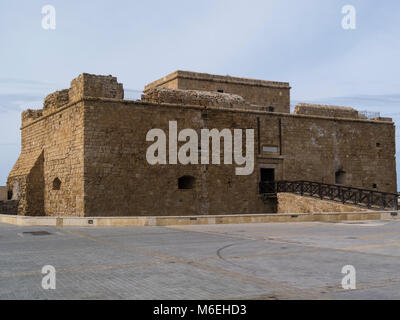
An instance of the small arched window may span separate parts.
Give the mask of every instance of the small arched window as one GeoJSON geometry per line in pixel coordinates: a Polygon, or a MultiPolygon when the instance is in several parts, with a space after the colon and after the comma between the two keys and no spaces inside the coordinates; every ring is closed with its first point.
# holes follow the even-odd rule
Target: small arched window
{"type": "Polygon", "coordinates": [[[195,184],[195,178],[192,176],[183,176],[178,179],[178,189],[186,190],[193,189],[195,184]]]}
{"type": "Polygon", "coordinates": [[[61,186],[61,181],[57,176],[53,181],[53,188],[51,189],[56,190],[60,190],[61,186]]]}

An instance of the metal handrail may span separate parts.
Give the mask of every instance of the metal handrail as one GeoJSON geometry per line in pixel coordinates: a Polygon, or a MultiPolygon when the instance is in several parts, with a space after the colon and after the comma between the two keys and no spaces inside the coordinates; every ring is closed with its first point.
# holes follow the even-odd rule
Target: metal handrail
{"type": "Polygon", "coordinates": [[[260,194],[268,194],[281,192],[286,193],[291,193],[310,196],[319,198],[342,202],[344,204],[350,202],[353,204],[358,205],[365,206],[369,208],[375,207],[379,207],[383,209],[389,208],[398,211],[398,199],[399,195],[396,193],[382,192],[373,190],[347,186],[308,181],[301,180],[303,181],[284,181],[260,182],[259,188],[260,194]]]}

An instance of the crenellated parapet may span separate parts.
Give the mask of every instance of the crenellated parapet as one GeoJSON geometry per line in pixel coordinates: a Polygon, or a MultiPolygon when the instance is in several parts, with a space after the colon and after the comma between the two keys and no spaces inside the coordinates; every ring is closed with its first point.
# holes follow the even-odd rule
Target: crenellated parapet
{"type": "Polygon", "coordinates": [[[83,73],[76,78],[71,81],[71,87],[69,91],[69,98],[70,102],[80,101],[84,97],[97,97],[119,99],[124,99],[124,93],[123,84],[117,82],[117,78],[110,75],[109,76],[97,75],[83,73]]]}
{"type": "Polygon", "coordinates": [[[360,113],[355,109],[351,107],[340,106],[328,105],[317,104],[305,103],[298,103],[295,108],[294,113],[295,115],[316,116],[333,118],[350,119],[356,119],[376,121],[392,122],[392,118],[385,118],[379,117],[368,119],[364,114],[360,113]]]}
{"type": "Polygon", "coordinates": [[[71,81],[70,89],[65,89],[51,93],[44,98],[43,109],[34,110],[29,109],[22,112],[22,127],[23,127],[42,117],[51,114],[64,107],[70,104],[76,103],[86,97],[94,97],[105,98],[120,99],[124,99],[124,93],[123,84],[117,82],[117,78],[112,76],[95,75],[84,73],[71,81]]]}
{"type": "Polygon", "coordinates": [[[244,100],[241,96],[233,94],[193,90],[189,90],[173,89],[161,87],[154,87],[145,91],[141,98],[142,101],[159,104],[167,103],[172,104],[178,104],[183,106],[188,105],[188,106],[192,105],[208,107],[235,108],[240,108],[242,109],[251,107],[249,103],[244,100]]]}
{"type": "Polygon", "coordinates": [[[22,126],[24,126],[28,124],[41,117],[42,117],[43,113],[43,110],[41,109],[36,110],[28,109],[21,113],[21,118],[22,126]]]}
{"type": "Polygon", "coordinates": [[[58,109],[68,104],[69,102],[69,89],[63,89],[65,90],[57,91],[46,96],[43,106],[43,114],[44,116],[48,114],[52,113],[58,109]]]}

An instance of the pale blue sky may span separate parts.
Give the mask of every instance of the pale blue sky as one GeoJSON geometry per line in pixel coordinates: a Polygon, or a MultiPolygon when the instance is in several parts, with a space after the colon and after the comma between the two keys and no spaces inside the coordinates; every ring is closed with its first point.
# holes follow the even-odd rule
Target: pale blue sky
{"type": "Polygon", "coordinates": [[[82,72],[115,75],[124,85],[128,96],[143,88],[145,84],[178,69],[290,82],[292,86],[292,103],[304,101],[353,106],[359,110],[379,111],[383,115],[392,115],[396,122],[400,122],[400,62],[400,0],[375,1],[369,0],[259,0],[237,1],[231,0],[171,1],[76,1],[0,0],[0,186],[5,184],[7,175],[18,156],[20,148],[20,112],[27,108],[41,108],[44,96],[53,91],[69,87],[69,82],[82,72]],[[341,26],[342,15],[341,8],[348,4],[354,5],[357,11],[357,30],[343,30],[341,26]],[[52,4],[56,10],[56,30],[42,30],[42,5],[52,4]]]}

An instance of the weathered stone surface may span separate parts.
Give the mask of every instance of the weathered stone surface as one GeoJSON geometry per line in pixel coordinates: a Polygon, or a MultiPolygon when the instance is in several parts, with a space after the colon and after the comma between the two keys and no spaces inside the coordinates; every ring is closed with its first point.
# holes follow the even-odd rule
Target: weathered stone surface
{"type": "Polygon", "coordinates": [[[84,97],[100,97],[118,99],[124,99],[124,94],[123,85],[117,82],[117,78],[111,76],[102,76],[83,73],[76,78],[71,81],[71,87],[69,91],[69,100],[72,102],[78,101],[84,97]]]}
{"type": "Polygon", "coordinates": [[[5,200],[7,200],[7,187],[5,186],[0,186],[0,201],[5,200]]]}
{"type": "Polygon", "coordinates": [[[290,85],[286,82],[271,81],[215,75],[204,73],[199,73],[179,70],[149,84],[145,88],[145,92],[151,88],[158,87],[162,87],[187,90],[197,90],[213,92],[221,92],[239,95],[245,99],[248,103],[258,106],[266,107],[270,111],[285,113],[290,113],[290,85]]]}
{"type": "Polygon", "coordinates": [[[17,215],[18,211],[18,200],[0,200],[0,214],[11,215],[17,215]]]}
{"type": "Polygon", "coordinates": [[[369,211],[368,209],[359,207],[326,200],[321,200],[309,197],[303,197],[299,195],[287,193],[278,193],[278,213],[311,213],[330,212],[334,213],[339,212],[360,212],[369,211]]]}
{"type": "MultiPolygon", "coordinates": [[[[115,77],[83,74],[71,82],[71,88],[49,96],[42,110],[22,112],[22,151],[8,178],[7,185],[13,199],[19,201],[18,210],[19,215],[116,216],[247,214],[272,212],[273,204],[263,201],[258,189],[262,168],[275,169],[275,180],[307,180],[335,184],[339,171],[341,184],[396,193],[395,128],[392,122],[351,118],[352,112],[333,118],[331,113],[318,116],[268,112],[258,108],[242,108],[248,103],[238,96],[222,94],[210,89],[210,93],[154,88],[162,85],[181,86],[178,81],[189,81],[194,90],[205,90],[211,86],[213,79],[179,77],[148,87],[141,101],[123,101],[123,89],[115,77]],[[250,176],[236,176],[234,165],[150,165],[146,160],[146,151],[151,143],[146,141],[146,135],[150,129],[159,128],[168,134],[169,121],[177,121],[178,130],[192,128],[198,132],[202,129],[254,129],[255,170],[250,176]],[[191,175],[195,180],[193,189],[183,190],[178,188],[178,178],[191,175]]],[[[215,89],[224,83],[228,89],[235,85],[243,86],[242,91],[251,95],[259,90],[291,90],[288,85],[244,80],[226,79],[216,76],[215,89]]],[[[283,108],[285,101],[278,104],[283,108]]]]}
{"type": "Polygon", "coordinates": [[[66,90],[57,91],[47,96],[46,97],[44,101],[43,108],[43,115],[46,115],[54,112],[58,108],[60,108],[69,103],[69,89],[64,89],[66,90]]]}
{"type": "Polygon", "coordinates": [[[250,104],[244,100],[241,96],[233,94],[193,90],[189,90],[173,89],[161,87],[157,87],[146,90],[141,99],[143,101],[161,104],[163,103],[189,105],[210,106],[225,108],[251,108],[250,104]]]}
{"type": "Polygon", "coordinates": [[[365,116],[359,115],[357,110],[351,107],[337,106],[324,105],[304,103],[298,103],[295,108],[294,114],[303,115],[309,115],[329,117],[337,118],[354,119],[365,119],[365,116]]]}
{"type": "Polygon", "coordinates": [[[28,109],[24,111],[23,111],[21,115],[21,120],[22,126],[24,126],[30,123],[43,116],[43,111],[42,109],[34,110],[28,109]]]}

